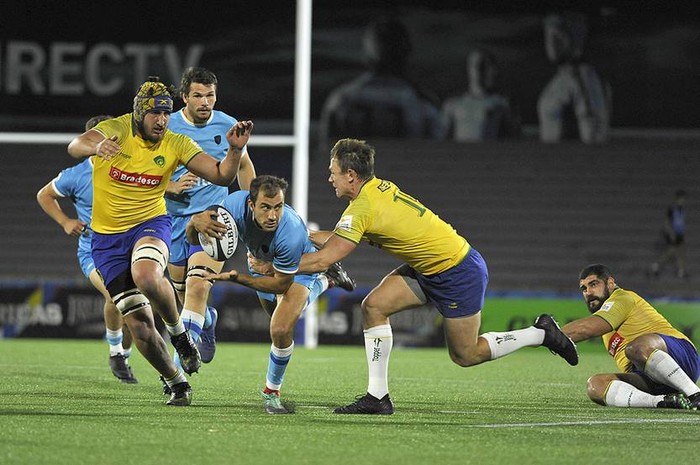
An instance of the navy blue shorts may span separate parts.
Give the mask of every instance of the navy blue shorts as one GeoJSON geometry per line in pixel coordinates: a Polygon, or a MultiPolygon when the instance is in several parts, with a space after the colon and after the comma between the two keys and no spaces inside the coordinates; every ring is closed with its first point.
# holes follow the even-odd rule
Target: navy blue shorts
{"type": "Polygon", "coordinates": [[[409,284],[414,292],[421,291],[425,299],[436,306],[437,310],[446,318],[455,318],[473,315],[481,311],[484,305],[484,300],[488,282],[488,271],[485,261],[479,252],[472,247],[465,258],[457,265],[443,272],[432,275],[423,275],[407,265],[403,265],[396,270],[399,275],[415,279],[419,286],[419,290],[409,284]]]}
{"type": "MultiPolygon", "coordinates": [[[[683,371],[695,382],[700,378],[700,356],[694,346],[686,339],[655,333],[663,339],[667,347],[667,352],[676,362],[683,371]]],[[[637,374],[650,381],[654,388],[652,393],[657,394],[675,392],[666,385],[661,385],[652,379],[642,371],[633,367],[632,372],[637,374]]]]}
{"type": "Polygon", "coordinates": [[[695,347],[687,340],[666,335],[658,334],[666,344],[669,354],[686,374],[695,382],[700,378],[700,357],[695,347]]]}
{"type": "Polygon", "coordinates": [[[167,215],[162,215],[135,226],[124,233],[107,234],[93,233],[92,244],[92,256],[94,263],[106,286],[121,274],[130,269],[131,265],[131,256],[136,242],[143,237],[155,237],[161,239],[169,249],[171,241],[171,217],[167,215]]]}

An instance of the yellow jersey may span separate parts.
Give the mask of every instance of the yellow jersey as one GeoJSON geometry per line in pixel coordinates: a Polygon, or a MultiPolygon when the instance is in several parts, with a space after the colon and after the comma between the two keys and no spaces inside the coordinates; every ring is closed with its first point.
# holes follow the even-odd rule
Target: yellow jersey
{"type": "Polygon", "coordinates": [[[421,274],[432,275],[445,271],[459,264],[468,253],[470,246],[465,238],[459,235],[454,228],[414,198],[403,192],[390,181],[372,178],[363,185],[357,197],[351,201],[333,231],[339,236],[358,244],[363,240],[388,252],[409,265],[421,274]]]}
{"type": "Polygon", "coordinates": [[[645,334],[657,333],[683,339],[689,340],[684,334],[676,329],[653,307],[636,293],[621,288],[617,288],[594,315],[601,317],[610,324],[614,330],[602,336],[603,342],[609,353],[614,359],[619,369],[623,372],[630,372],[634,366],[625,355],[625,347],[636,338],[645,334]]]}
{"type": "Polygon", "coordinates": [[[158,216],[166,214],[164,194],[171,176],[180,163],[185,165],[203,149],[189,137],[168,130],[160,141],[156,143],[142,139],[132,125],[132,114],[128,113],[119,117],[101,122],[94,129],[108,139],[116,135],[121,149],[110,161],[93,155],[94,166],[93,173],[93,212],[91,228],[98,233],[109,234],[124,232],[135,226],[158,216]]]}

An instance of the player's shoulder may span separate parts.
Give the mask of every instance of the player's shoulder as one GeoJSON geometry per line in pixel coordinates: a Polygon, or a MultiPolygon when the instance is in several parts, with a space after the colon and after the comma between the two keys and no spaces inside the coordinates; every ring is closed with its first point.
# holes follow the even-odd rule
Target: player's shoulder
{"type": "Polygon", "coordinates": [[[218,110],[213,110],[212,124],[221,124],[225,125],[229,127],[235,124],[238,120],[232,116],[222,111],[218,110]]]}
{"type": "Polygon", "coordinates": [[[304,243],[308,238],[308,228],[296,211],[289,205],[285,204],[285,210],[275,235],[284,242],[290,243],[304,243]]]}
{"type": "Polygon", "coordinates": [[[193,138],[186,134],[178,132],[173,130],[169,127],[166,132],[163,141],[170,144],[180,144],[189,143],[199,146],[193,138]]]}
{"type": "Polygon", "coordinates": [[[300,229],[307,230],[306,225],[300,215],[295,211],[293,207],[285,203],[284,206],[284,211],[283,220],[286,219],[285,223],[290,227],[300,229]]]}
{"type": "Polygon", "coordinates": [[[619,307],[624,306],[633,306],[641,300],[641,297],[632,291],[621,288],[617,288],[612,292],[610,296],[606,301],[604,305],[606,305],[610,308],[615,305],[619,307]]]}
{"type": "Polygon", "coordinates": [[[168,126],[171,127],[176,125],[180,125],[186,122],[186,118],[184,116],[183,109],[181,109],[177,111],[170,114],[170,116],[168,126]]]}
{"type": "Polygon", "coordinates": [[[222,205],[235,217],[240,217],[245,212],[246,202],[249,195],[249,191],[243,190],[238,190],[227,195],[222,202],[222,205]]]}
{"type": "Polygon", "coordinates": [[[62,176],[70,176],[81,177],[87,173],[91,173],[93,169],[93,163],[91,158],[86,158],[78,163],[62,170],[60,174],[62,176]]]}
{"type": "Polygon", "coordinates": [[[100,122],[93,129],[100,133],[105,137],[109,137],[113,135],[119,135],[120,133],[126,135],[130,134],[132,115],[130,112],[117,117],[108,119],[100,122]]]}
{"type": "Polygon", "coordinates": [[[362,200],[371,200],[375,198],[379,198],[384,197],[385,194],[389,194],[393,197],[393,193],[398,190],[398,186],[391,181],[374,177],[367,181],[362,187],[355,201],[362,200]]]}

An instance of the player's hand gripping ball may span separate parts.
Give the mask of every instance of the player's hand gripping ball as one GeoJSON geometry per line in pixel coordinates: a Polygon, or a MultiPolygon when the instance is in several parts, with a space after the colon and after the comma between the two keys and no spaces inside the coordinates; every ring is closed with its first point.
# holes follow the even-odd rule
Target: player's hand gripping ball
{"type": "Polygon", "coordinates": [[[200,244],[205,252],[216,261],[224,261],[230,258],[234,253],[236,249],[238,241],[238,233],[236,225],[232,215],[227,209],[222,206],[215,206],[208,209],[217,214],[216,220],[226,226],[226,231],[221,239],[209,236],[198,232],[200,244]]]}

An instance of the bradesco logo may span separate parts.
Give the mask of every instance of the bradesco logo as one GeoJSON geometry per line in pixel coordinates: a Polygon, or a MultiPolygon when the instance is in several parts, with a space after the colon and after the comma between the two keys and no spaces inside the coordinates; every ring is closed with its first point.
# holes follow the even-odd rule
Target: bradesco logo
{"type": "Polygon", "coordinates": [[[141,174],[142,173],[131,173],[123,171],[115,167],[110,167],[110,177],[116,181],[128,184],[149,187],[153,187],[159,185],[162,180],[162,176],[141,174]]]}

